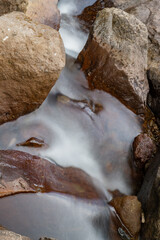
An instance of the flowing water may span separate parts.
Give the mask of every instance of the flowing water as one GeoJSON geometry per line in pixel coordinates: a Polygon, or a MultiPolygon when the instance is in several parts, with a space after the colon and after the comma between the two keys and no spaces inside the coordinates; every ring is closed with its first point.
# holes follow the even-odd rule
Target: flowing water
{"type": "Polygon", "coordinates": [[[110,221],[111,215],[110,210],[107,206],[107,203],[111,197],[107,190],[113,191],[116,189],[126,194],[131,194],[134,190],[134,181],[131,160],[131,147],[134,137],[138,135],[141,130],[141,125],[139,120],[136,115],[129,110],[116,99],[107,93],[98,90],[90,91],[85,78],[78,65],[74,64],[75,59],[83,47],[87,39],[87,34],[82,31],[80,26],[74,15],[81,12],[83,8],[95,2],[94,0],[86,1],[61,0],[58,5],[62,15],[62,19],[60,32],[63,39],[67,54],[66,58],[67,62],[65,68],[62,72],[58,81],[51,91],[48,97],[38,110],[19,119],[13,122],[7,123],[0,127],[0,145],[1,149],[15,149],[41,156],[57,163],[62,166],[73,166],[82,169],[97,181],[99,187],[104,193],[104,197],[97,202],[82,200],[60,194],[22,194],[0,199],[0,224],[14,231],[30,237],[34,240],[38,240],[40,236],[48,236],[57,238],[59,240],[89,240],[118,239],[111,235],[109,230],[112,226],[110,221]],[[44,140],[48,147],[37,149],[17,146],[16,144],[25,141],[31,137],[36,137],[44,140]]]}

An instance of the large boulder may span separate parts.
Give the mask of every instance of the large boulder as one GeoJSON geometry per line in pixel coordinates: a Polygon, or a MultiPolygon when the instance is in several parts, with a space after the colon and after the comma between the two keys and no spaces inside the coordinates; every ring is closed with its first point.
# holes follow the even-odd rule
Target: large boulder
{"type": "Polygon", "coordinates": [[[143,2],[143,3],[149,1],[147,0],[97,0],[94,4],[87,7],[82,11],[82,13],[77,16],[79,20],[80,20],[82,24],[86,29],[90,29],[92,26],[96,18],[97,13],[101,10],[105,8],[109,8],[113,7],[122,9],[123,10],[132,8],[143,2]]]}
{"type": "Polygon", "coordinates": [[[148,34],[146,26],[136,18],[119,9],[111,8],[106,8],[99,12],[88,40],[84,48],[78,57],[78,61],[88,80],[89,86],[92,89],[100,89],[109,92],[115,96],[136,113],[143,113],[149,89],[148,82],[146,75],[147,66],[148,34]]]}
{"type": "Polygon", "coordinates": [[[36,21],[36,22],[48,25],[58,30],[60,26],[60,15],[57,5],[58,0],[12,0],[4,0],[0,2],[0,15],[1,15],[14,11],[19,11],[24,12],[27,16],[32,18],[32,20],[36,21]]]}
{"type": "Polygon", "coordinates": [[[56,192],[60,193],[67,194],[81,198],[90,199],[100,199],[101,193],[97,189],[93,183],[92,178],[83,171],[77,168],[72,167],[64,168],[57,165],[51,162],[36,156],[31,155],[23,152],[11,150],[0,150],[0,197],[12,195],[17,193],[21,193],[34,192],[32,193],[41,192],[56,192]]]}
{"type": "Polygon", "coordinates": [[[0,124],[18,118],[18,117],[34,110],[40,106],[47,96],[49,92],[54,85],[59,76],[61,71],[65,64],[65,52],[62,40],[58,32],[50,27],[32,22],[30,18],[26,17],[23,13],[17,12],[13,12],[0,17],[0,37],[1,41],[0,48],[0,124]]]}
{"type": "Polygon", "coordinates": [[[160,124],[160,23],[159,25],[160,19],[160,1],[158,0],[154,0],[150,1],[140,2],[141,4],[133,8],[126,10],[131,14],[133,14],[144,23],[145,23],[148,29],[149,35],[149,42],[148,61],[148,77],[150,81],[150,87],[151,89],[148,102],[153,111],[159,119],[159,126],[160,124]]]}
{"type": "Polygon", "coordinates": [[[160,152],[158,152],[153,162],[150,166],[145,176],[143,184],[139,193],[138,196],[142,204],[145,220],[142,229],[142,234],[141,239],[146,240],[159,240],[160,238],[160,187],[160,152]]]}

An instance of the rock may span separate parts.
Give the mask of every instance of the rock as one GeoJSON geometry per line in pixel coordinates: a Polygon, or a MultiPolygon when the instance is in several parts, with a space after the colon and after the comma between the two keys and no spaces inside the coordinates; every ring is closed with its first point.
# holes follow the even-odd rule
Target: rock
{"type": "Polygon", "coordinates": [[[51,238],[43,237],[45,238],[41,238],[38,240],[57,240],[55,238],[51,238]]]}
{"type": "Polygon", "coordinates": [[[39,139],[35,137],[32,137],[30,138],[24,142],[17,144],[15,145],[17,146],[32,147],[37,148],[46,147],[47,146],[43,140],[41,139],[39,139]]]}
{"type": "Polygon", "coordinates": [[[0,120],[0,124],[13,120],[21,116],[34,110],[40,106],[45,99],[58,78],[62,69],[65,64],[65,53],[63,43],[59,34],[56,30],[50,28],[50,27],[32,22],[30,18],[26,17],[23,13],[17,12],[12,12],[14,13],[7,14],[0,17],[0,39],[2,39],[0,46],[0,120]]]}
{"type": "Polygon", "coordinates": [[[134,139],[133,146],[133,151],[135,164],[137,168],[143,168],[147,162],[152,160],[153,157],[156,152],[156,146],[152,139],[146,134],[142,133],[141,133],[134,139]]]}
{"type": "Polygon", "coordinates": [[[85,8],[81,14],[77,16],[78,18],[86,29],[90,29],[92,26],[96,18],[97,13],[103,9],[105,8],[109,8],[113,7],[123,9],[121,10],[129,9],[133,7],[138,6],[136,5],[141,3],[139,2],[145,2],[148,0],[97,0],[94,4],[85,8]]]}
{"type": "Polygon", "coordinates": [[[22,192],[55,192],[67,194],[78,197],[82,198],[91,199],[100,199],[100,194],[94,185],[92,179],[83,171],[77,168],[72,167],[64,168],[57,165],[51,162],[36,156],[31,155],[23,152],[11,150],[0,150],[0,171],[1,175],[0,184],[0,197],[2,197],[22,192]]]}
{"type": "Polygon", "coordinates": [[[140,191],[138,195],[138,197],[142,203],[142,205],[144,213],[144,218],[145,220],[143,225],[142,226],[142,230],[141,239],[144,240],[159,240],[160,238],[160,204],[159,206],[160,198],[160,187],[159,189],[160,183],[160,151],[159,151],[156,156],[153,162],[149,167],[144,179],[144,181],[140,191]]]}
{"type": "Polygon", "coordinates": [[[137,237],[140,231],[141,225],[141,204],[138,200],[136,196],[124,196],[122,197],[117,197],[111,200],[110,205],[114,207],[117,213],[125,226],[129,231],[133,237],[137,237]]]}
{"type": "Polygon", "coordinates": [[[4,230],[0,230],[0,240],[32,240],[30,238],[22,236],[13,232],[3,229],[4,230]]]}
{"type": "Polygon", "coordinates": [[[128,14],[121,10],[113,8],[108,8],[99,12],[88,40],[84,48],[78,57],[77,62],[79,62],[81,67],[85,74],[88,80],[89,86],[92,89],[97,89],[109,92],[115,96],[136,113],[143,113],[149,88],[146,76],[147,64],[147,52],[148,34],[145,25],[133,16],[128,14]]]}
{"type": "Polygon", "coordinates": [[[150,99],[149,104],[152,109],[159,119],[160,119],[160,88],[160,28],[159,24],[160,18],[160,1],[158,0],[153,0],[151,1],[140,1],[139,5],[133,8],[126,10],[131,14],[133,14],[144,23],[145,23],[148,29],[149,35],[149,42],[148,63],[148,77],[150,81],[151,86],[150,99]]]}
{"type": "Polygon", "coordinates": [[[21,11],[23,12],[29,17],[33,20],[39,23],[45,24],[50,26],[57,30],[59,29],[60,25],[60,15],[57,5],[58,0],[34,0],[2,0],[0,4],[0,15],[1,15],[14,11],[21,11]]]}

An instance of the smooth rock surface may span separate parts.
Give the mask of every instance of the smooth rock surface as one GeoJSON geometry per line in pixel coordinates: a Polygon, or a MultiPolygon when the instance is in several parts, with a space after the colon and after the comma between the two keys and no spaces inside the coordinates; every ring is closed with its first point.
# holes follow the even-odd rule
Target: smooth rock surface
{"type": "Polygon", "coordinates": [[[49,92],[54,85],[59,76],[61,71],[65,64],[65,53],[63,43],[59,34],[57,31],[47,26],[41,24],[33,23],[30,18],[26,17],[23,13],[17,12],[13,12],[0,17],[0,37],[1,41],[0,48],[0,118],[0,124],[13,120],[21,116],[34,110],[40,106],[47,96],[49,92]]]}
{"type": "Polygon", "coordinates": [[[137,168],[143,168],[148,161],[151,161],[153,157],[156,152],[156,146],[152,139],[146,134],[141,133],[134,139],[133,146],[133,151],[135,164],[137,168]]]}
{"type": "Polygon", "coordinates": [[[140,231],[141,225],[141,204],[138,200],[136,196],[124,196],[122,197],[117,197],[111,200],[110,204],[114,207],[116,211],[120,218],[131,234],[135,237],[137,236],[140,231]]]}
{"type": "Polygon", "coordinates": [[[25,13],[28,17],[32,18],[32,20],[36,21],[36,22],[48,25],[58,30],[60,26],[60,15],[59,11],[57,7],[58,0],[12,0],[4,0],[0,2],[0,15],[1,15],[14,11],[20,11],[25,13]]]}
{"type": "Polygon", "coordinates": [[[18,193],[34,192],[55,192],[67,194],[81,198],[90,199],[100,199],[100,194],[94,185],[92,180],[90,176],[83,171],[77,168],[72,167],[64,168],[57,165],[49,161],[36,156],[31,155],[23,152],[11,150],[1,150],[0,153],[0,197],[11,195],[18,193]]]}
{"type": "Polygon", "coordinates": [[[99,12],[88,40],[82,52],[79,54],[77,62],[79,62],[88,80],[89,86],[92,89],[97,89],[109,92],[115,96],[136,113],[143,113],[149,89],[148,82],[146,75],[147,66],[148,36],[147,28],[141,21],[119,9],[109,8],[99,12]]]}

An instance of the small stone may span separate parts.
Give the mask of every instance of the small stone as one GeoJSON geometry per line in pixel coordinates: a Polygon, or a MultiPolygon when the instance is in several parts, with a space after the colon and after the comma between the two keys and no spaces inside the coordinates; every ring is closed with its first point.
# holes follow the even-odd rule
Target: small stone
{"type": "Polygon", "coordinates": [[[144,168],[145,164],[149,161],[151,161],[153,157],[156,152],[156,146],[152,139],[146,134],[143,133],[139,135],[134,139],[133,146],[133,151],[135,164],[137,168],[144,168]]]}

